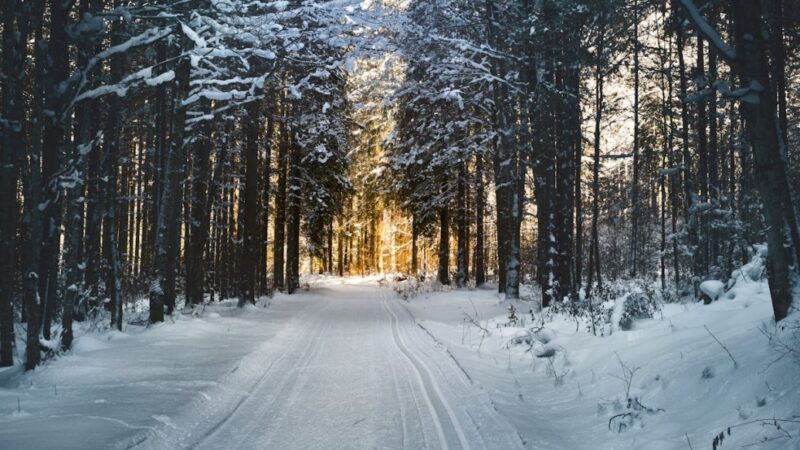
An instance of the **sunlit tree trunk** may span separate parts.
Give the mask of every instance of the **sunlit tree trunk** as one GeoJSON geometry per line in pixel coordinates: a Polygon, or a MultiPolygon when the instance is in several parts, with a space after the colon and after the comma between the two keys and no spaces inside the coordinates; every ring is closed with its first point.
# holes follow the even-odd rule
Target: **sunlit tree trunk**
{"type": "Polygon", "coordinates": [[[279,125],[280,131],[280,140],[278,150],[278,173],[277,190],[275,196],[275,219],[273,237],[273,281],[276,289],[281,290],[285,288],[284,250],[286,227],[287,164],[289,141],[288,126],[286,122],[287,119],[285,115],[279,125]]]}
{"type": "MultiPolygon", "coordinates": [[[[475,171],[475,183],[476,187],[475,196],[475,208],[476,234],[474,260],[475,281],[476,287],[482,286],[485,282],[485,262],[484,249],[485,245],[484,216],[485,198],[483,174],[483,166],[484,162],[482,154],[478,153],[476,156],[475,171]]],[[[416,259],[416,236],[415,234],[414,255],[416,259]]]]}
{"type": "Polygon", "coordinates": [[[450,226],[449,209],[446,205],[439,207],[440,235],[438,251],[438,267],[437,278],[440,283],[444,285],[449,285],[450,283],[449,265],[450,243],[450,226]]]}
{"type": "Polygon", "coordinates": [[[456,285],[461,288],[466,286],[468,279],[468,254],[467,243],[469,231],[468,225],[466,201],[466,179],[467,175],[465,162],[461,162],[458,173],[457,202],[457,212],[458,216],[457,221],[457,266],[456,285]]]}

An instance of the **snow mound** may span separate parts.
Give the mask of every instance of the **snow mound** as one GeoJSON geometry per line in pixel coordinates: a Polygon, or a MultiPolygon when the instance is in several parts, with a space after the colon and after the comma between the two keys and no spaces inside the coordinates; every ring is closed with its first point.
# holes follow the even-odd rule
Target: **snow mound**
{"type": "Polygon", "coordinates": [[[110,347],[109,343],[105,342],[94,335],[87,334],[79,337],[72,343],[72,351],[77,354],[106,349],[110,347]]]}
{"type": "Polygon", "coordinates": [[[708,280],[701,283],[699,287],[700,290],[713,301],[717,301],[724,292],[725,284],[718,280],[708,280]]]}

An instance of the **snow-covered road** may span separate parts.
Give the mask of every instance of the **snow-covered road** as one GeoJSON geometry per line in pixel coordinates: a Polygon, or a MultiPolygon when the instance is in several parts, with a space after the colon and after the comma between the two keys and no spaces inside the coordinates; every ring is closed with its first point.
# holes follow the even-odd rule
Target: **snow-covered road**
{"type": "Polygon", "coordinates": [[[518,322],[509,323],[509,303],[501,301],[493,290],[426,290],[407,303],[374,279],[343,279],[311,278],[312,289],[239,310],[231,300],[173,316],[169,322],[149,327],[129,324],[123,332],[82,330],[72,350],[25,374],[19,366],[0,371],[0,450],[141,449],[439,449],[681,449],[690,439],[696,448],[709,445],[719,432],[733,426],[732,442],[742,445],[758,443],[765,448],[800,448],[790,436],[798,435],[798,385],[795,362],[776,353],[760,330],[770,327],[771,307],[765,283],[744,283],[713,304],[666,304],[656,318],[637,321],[633,330],[598,338],[579,328],[571,316],[558,316],[538,326],[525,303],[517,303],[518,322]],[[624,432],[611,429],[609,421],[626,409],[620,374],[622,363],[637,371],[629,392],[654,410],[638,415],[624,432]],[[786,418],[788,433],[759,425],[761,418],[786,418]],[[515,344],[517,336],[528,336],[529,327],[537,327],[537,341],[529,345],[515,344]],[[545,346],[558,350],[553,358],[536,358],[534,353],[545,346]],[[709,334],[710,329],[727,346],[738,365],[709,334]]]}
{"type": "Polygon", "coordinates": [[[237,380],[238,391],[228,383],[217,393],[209,393],[170,419],[168,423],[128,441],[127,448],[277,449],[380,448],[511,449],[523,447],[518,435],[443,349],[417,325],[405,308],[386,290],[363,284],[327,285],[303,295],[310,303],[271,340],[243,359],[238,368],[246,374],[237,380]]]}

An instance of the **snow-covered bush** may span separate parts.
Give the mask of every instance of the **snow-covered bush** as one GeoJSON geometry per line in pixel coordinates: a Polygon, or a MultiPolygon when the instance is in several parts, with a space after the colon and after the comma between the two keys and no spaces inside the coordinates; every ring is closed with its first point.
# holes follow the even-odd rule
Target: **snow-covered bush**
{"type": "Polygon", "coordinates": [[[418,292],[420,285],[419,281],[416,278],[412,277],[405,280],[395,282],[392,287],[395,292],[402,300],[407,301],[416,296],[418,292]]]}
{"type": "Polygon", "coordinates": [[[766,262],[767,250],[766,245],[759,245],[754,247],[753,255],[748,263],[737,269],[732,272],[731,277],[726,286],[728,291],[732,290],[736,285],[744,283],[751,283],[765,280],[767,276],[766,262]]]}
{"type": "Polygon", "coordinates": [[[604,284],[601,288],[597,288],[592,292],[590,297],[585,297],[582,293],[580,301],[566,301],[550,306],[543,314],[546,321],[552,320],[557,316],[570,316],[576,323],[576,327],[583,328],[586,332],[601,336],[606,336],[618,330],[630,330],[636,320],[653,318],[664,302],[664,294],[654,283],[639,279],[632,280],[621,280],[611,283],[604,284]]]}
{"type": "Polygon", "coordinates": [[[450,286],[444,285],[433,279],[422,281],[414,277],[410,277],[403,279],[397,278],[392,282],[392,287],[395,292],[402,300],[407,301],[417,296],[436,292],[447,292],[451,290],[450,286]]]}
{"type": "Polygon", "coordinates": [[[635,320],[651,318],[658,309],[658,304],[655,297],[641,292],[633,292],[616,300],[617,304],[623,303],[618,309],[620,312],[618,319],[614,317],[614,313],[611,314],[611,326],[617,325],[620,330],[626,331],[631,329],[635,320]]]}
{"type": "Polygon", "coordinates": [[[602,336],[619,330],[626,331],[632,329],[633,325],[636,320],[652,318],[659,310],[662,302],[660,290],[656,289],[653,284],[642,280],[630,280],[611,284],[604,290],[600,292],[604,314],[603,332],[602,336]]]}

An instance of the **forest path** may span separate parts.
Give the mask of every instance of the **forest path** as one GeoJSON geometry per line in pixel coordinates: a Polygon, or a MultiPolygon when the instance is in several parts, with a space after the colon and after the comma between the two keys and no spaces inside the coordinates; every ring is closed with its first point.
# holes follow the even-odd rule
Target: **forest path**
{"type": "Polygon", "coordinates": [[[268,345],[262,346],[239,364],[248,375],[237,386],[245,392],[233,390],[214,401],[197,402],[133,447],[150,448],[247,449],[266,448],[284,449],[345,448],[440,448],[446,449],[522,448],[516,430],[494,410],[482,390],[475,386],[449,354],[418,326],[408,311],[385,289],[360,283],[348,284],[330,284],[296,296],[309,304],[268,345]]]}

